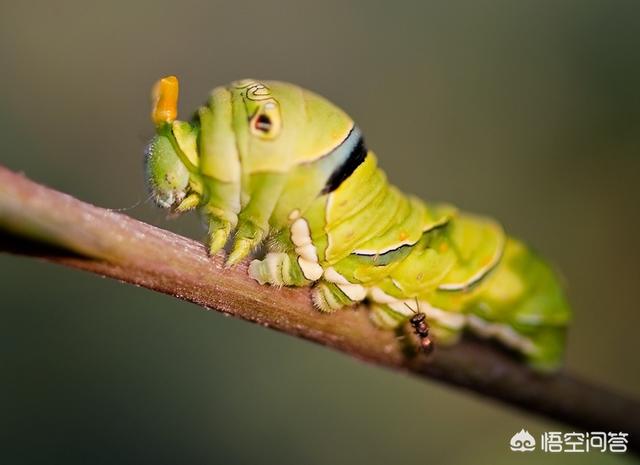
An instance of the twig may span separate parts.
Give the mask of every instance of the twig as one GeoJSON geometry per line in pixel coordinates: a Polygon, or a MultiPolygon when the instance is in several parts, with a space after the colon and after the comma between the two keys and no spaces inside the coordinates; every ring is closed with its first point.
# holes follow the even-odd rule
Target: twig
{"type": "Polygon", "coordinates": [[[258,285],[247,276],[246,263],[231,269],[224,269],[221,256],[209,257],[202,244],[116,213],[84,203],[67,195],[37,184],[0,166],[0,250],[34,256],[148,288],[331,347],[363,360],[456,385],[585,430],[629,432],[632,445],[640,436],[640,403],[563,372],[553,375],[544,375],[533,372],[504,352],[487,343],[466,339],[452,348],[438,348],[433,356],[410,355],[392,332],[378,330],[369,322],[365,312],[356,310],[322,314],[312,308],[308,289],[276,288],[258,285]]]}

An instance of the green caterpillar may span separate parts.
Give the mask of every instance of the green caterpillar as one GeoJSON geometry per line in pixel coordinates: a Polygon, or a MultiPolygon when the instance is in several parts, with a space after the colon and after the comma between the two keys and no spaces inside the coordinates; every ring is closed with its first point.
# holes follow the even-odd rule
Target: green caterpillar
{"type": "Polygon", "coordinates": [[[249,275],[262,284],[312,287],[313,303],[322,311],[332,311],[367,300],[375,324],[392,329],[410,320],[421,339],[428,335],[423,313],[438,343],[453,344],[465,328],[484,338],[492,338],[518,353],[533,367],[549,371],[561,363],[566,329],[571,312],[554,271],[519,240],[506,236],[501,226],[492,219],[460,212],[450,205],[425,203],[390,186],[373,153],[366,148],[361,132],[348,115],[322,97],[294,85],[275,81],[241,80],[213,90],[207,103],[198,109],[191,122],[177,121],[178,80],[171,75],[156,83],[152,116],[157,132],[146,151],[146,173],[156,203],[179,213],[199,207],[209,223],[208,244],[212,255],[223,248],[233,232],[233,241],[226,263],[235,265],[262,244],[267,255],[250,263],[249,275]]]}

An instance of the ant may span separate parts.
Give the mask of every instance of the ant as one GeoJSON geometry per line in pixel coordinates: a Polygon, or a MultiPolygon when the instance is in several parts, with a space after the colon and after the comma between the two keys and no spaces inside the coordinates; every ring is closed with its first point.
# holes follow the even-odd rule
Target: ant
{"type": "Polygon", "coordinates": [[[412,327],[415,333],[420,340],[420,347],[425,354],[429,354],[433,351],[434,347],[433,341],[429,337],[429,327],[426,321],[426,316],[424,313],[415,311],[408,305],[406,306],[414,312],[414,315],[409,320],[412,327]]]}
{"type": "Polygon", "coordinates": [[[416,313],[410,320],[411,325],[414,330],[415,334],[420,338],[420,346],[423,352],[427,354],[431,353],[434,347],[433,342],[429,337],[429,327],[425,320],[426,318],[425,313],[416,313]]]}

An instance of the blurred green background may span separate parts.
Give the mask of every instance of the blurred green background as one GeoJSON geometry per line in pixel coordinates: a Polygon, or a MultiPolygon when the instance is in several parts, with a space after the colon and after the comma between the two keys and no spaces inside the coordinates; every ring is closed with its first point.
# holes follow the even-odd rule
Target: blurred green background
{"type": "MultiPolygon", "coordinates": [[[[633,395],[640,394],[637,287],[640,282],[638,237],[640,188],[640,3],[635,1],[351,2],[334,1],[240,2],[155,1],[67,2],[3,2],[0,6],[0,162],[36,180],[101,206],[124,209],[147,197],[142,174],[142,149],[153,131],[149,118],[149,90],[156,78],[173,73],[182,79],[182,116],[190,114],[213,86],[244,77],[288,80],[317,91],[343,106],[358,122],[393,182],[425,198],[454,202],[461,207],[499,217],[511,232],[526,239],[562,269],[576,313],[568,347],[567,364],[572,371],[633,395]]],[[[421,381],[360,363],[337,353],[158,294],[91,275],[19,257],[0,255],[0,464],[241,463],[314,464],[629,463],[631,456],[514,454],[507,449],[510,437],[523,427],[534,433],[572,430],[445,386],[421,381]]],[[[201,239],[204,233],[195,215],[169,222],[155,206],[145,203],[126,212],[134,217],[201,239]]]]}

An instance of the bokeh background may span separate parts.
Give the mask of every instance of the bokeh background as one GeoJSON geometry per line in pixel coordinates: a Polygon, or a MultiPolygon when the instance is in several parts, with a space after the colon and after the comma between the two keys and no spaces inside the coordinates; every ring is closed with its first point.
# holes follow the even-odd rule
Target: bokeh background
{"type": "MultiPolygon", "coordinates": [[[[146,199],[141,152],[152,131],[149,116],[149,88],[158,77],[174,73],[182,79],[181,112],[188,116],[213,86],[246,76],[294,81],[337,101],[358,121],[393,182],[425,198],[451,201],[466,209],[491,214],[550,258],[564,274],[576,315],[568,346],[567,365],[572,371],[632,395],[640,394],[638,326],[640,155],[640,3],[634,1],[367,1],[207,2],[189,1],[0,1],[0,163],[41,182],[103,207],[128,208],[146,199]]],[[[630,463],[631,456],[514,454],[507,449],[510,437],[523,427],[534,433],[570,429],[442,385],[421,381],[363,364],[337,353],[152,292],[34,260],[0,254],[0,462],[8,464],[241,463],[311,464],[630,463]]],[[[201,239],[204,233],[195,214],[171,222],[149,202],[126,210],[131,216],[201,239]]]]}

